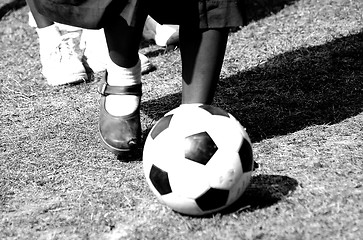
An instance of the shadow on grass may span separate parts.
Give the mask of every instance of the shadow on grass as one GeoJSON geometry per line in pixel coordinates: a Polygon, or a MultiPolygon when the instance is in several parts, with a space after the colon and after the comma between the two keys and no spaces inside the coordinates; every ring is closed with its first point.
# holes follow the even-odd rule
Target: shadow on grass
{"type": "MultiPolygon", "coordinates": [[[[235,116],[246,127],[253,142],[279,135],[283,135],[300,130],[308,126],[324,124],[333,124],[361,113],[363,108],[363,32],[357,34],[337,39],[324,45],[304,48],[278,55],[259,66],[244,72],[240,72],[220,81],[215,99],[215,105],[223,108],[235,116]]],[[[180,104],[181,93],[177,93],[143,103],[142,111],[153,119],[159,119],[166,113],[180,104]]]]}
{"type": "Polygon", "coordinates": [[[225,210],[220,213],[224,214],[237,213],[241,212],[250,211],[254,211],[257,209],[265,208],[273,205],[277,203],[292,192],[295,191],[298,185],[298,181],[294,179],[287,176],[277,175],[258,175],[252,177],[250,186],[246,190],[242,196],[233,204],[225,210]]]}
{"type": "MultiPolygon", "coordinates": [[[[195,218],[212,218],[217,215],[221,214],[222,215],[237,214],[245,212],[252,212],[256,210],[269,207],[277,203],[294,191],[298,185],[297,180],[286,176],[278,175],[259,175],[255,176],[252,176],[250,185],[239,199],[234,203],[227,208],[223,210],[216,213],[200,216],[192,216],[195,218]]],[[[181,213],[177,213],[185,216],[189,216],[181,213]]]]}
{"type": "Polygon", "coordinates": [[[277,13],[282,10],[282,9],[288,5],[290,5],[298,1],[299,0],[244,0],[242,5],[241,7],[245,9],[246,19],[245,18],[246,23],[248,23],[254,21],[258,21],[258,20],[277,13]]]}

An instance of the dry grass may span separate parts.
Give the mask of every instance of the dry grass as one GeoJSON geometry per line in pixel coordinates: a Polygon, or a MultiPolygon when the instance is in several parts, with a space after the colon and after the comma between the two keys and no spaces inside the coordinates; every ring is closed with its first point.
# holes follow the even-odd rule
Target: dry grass
{"type": "MultiPolygon", "coordinates": [[[[36,32],[27,25],[27,8],[20,3],[9,5],[10,0],[0,0],[0,207],[0,239],[363,239],[363,209],[363,2],[348,0],[272,0],[247,1],[249,24],[238,31],[231,33],[215,104],[234,114],[247,129],[253,141],[255,159],[260,165],[242,199],[228,211],[209,218],[193,218],[180,215],[159,204],[146,185],[142,171],[142,162],[126,163],[117,161],[113,155],[103,149],[97,136],[98,100],[96,89],[101,75],[95,75],[90,82],[74,86],[48,87],[41,75],[36,32]]],[[[144,76],[142,115],[144,135],[162,115],[180,103],[180,74],[181,68],[179,51],[166,53],[158,46],[145,44],[141,50],[157,65],[157,70],[144,76]]]]}

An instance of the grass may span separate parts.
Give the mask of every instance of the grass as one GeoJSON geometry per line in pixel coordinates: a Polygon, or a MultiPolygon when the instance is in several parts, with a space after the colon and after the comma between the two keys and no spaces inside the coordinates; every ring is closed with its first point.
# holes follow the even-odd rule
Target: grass
{"type": "MultiPolygon", "coordinates": [[[[20,1],[0,0],[0,176],[0,239],[363,239],[363,207],[363,2],[347,0],[302,0],[298,1],[270,0],[247,1],[248,13],[248,24],[230,35],[215,104],[234,114],[246,128],[253,142],[254,157],[261,167],[254,172],[251,184],[240,201],[228,211],[208,218],[192,218],[175,213],[158,202],[144,181],[141,162],[126,163],[118,161],[112,154],[103,149],[97,135],[98,97],[96,89],[102,74],[95,74],[90,82],[74,86],[50,87],[41,76],[36,32],[27,25],[27,7],[20,1]]],[[[179,51],[164,53],[163,49],[151,44],[144,44],[141,50],[157,65],[157,70],[143,76],[142,126],[145,134],[162,115],[180,104],[181,65],[179,51]]]]}

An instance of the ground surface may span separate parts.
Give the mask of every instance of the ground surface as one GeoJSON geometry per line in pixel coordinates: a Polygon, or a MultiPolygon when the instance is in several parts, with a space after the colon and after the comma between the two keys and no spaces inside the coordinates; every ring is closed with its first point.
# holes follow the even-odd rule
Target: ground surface
{"type": "MultiPolygon", "coordinates": [[[[251,184],[233,211],[207,218],[186,217],[171,211],[157,201],[144,181],[141,161],[130,163],[120,162],[110,153],[103,149],[97,135],[98,97],[96,90],[101,74],[94,75],[89,82],[73,86],[49,87],[41,76],[36,32],[27,25],[27,8],[22,1],[0,0],[0,239],[363,239],[363,2],[358,0],[271,0],[247,1],[249,23],[241,29],[231,33],[215,104],[234,114],[246,128],[253,142],[254,157],[261,167],[254,172],[251,184]]],[[[142,124],[144,135],[163,114],[180,104],[181,65],[179,51],[164,53],[163,49],[152,44],[144,44],[141,49],[158,68],[143,77],[142,124]]]]}

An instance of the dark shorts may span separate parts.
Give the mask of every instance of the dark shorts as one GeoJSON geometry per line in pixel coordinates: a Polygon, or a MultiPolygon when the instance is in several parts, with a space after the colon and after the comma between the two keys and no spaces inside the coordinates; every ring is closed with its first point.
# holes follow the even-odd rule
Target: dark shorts
{"type": "Polygon", "coordinates": [[[161,24],[171,24],[180,25],[187,24],[197,26],[204,29],[213,28],[237,27],[244,24],[242,0],[145,0],[35,0],[35,4],[39,12],[53,21],[84,28],[96,29],[101,28],[116,16],[120,16],[125,19],[130,26],[135,26],[138,20],[145,18],[139,16],[144,16],[149,15],[161,24]]]}

